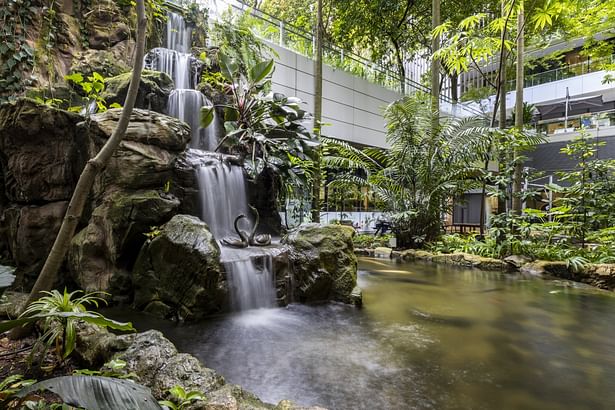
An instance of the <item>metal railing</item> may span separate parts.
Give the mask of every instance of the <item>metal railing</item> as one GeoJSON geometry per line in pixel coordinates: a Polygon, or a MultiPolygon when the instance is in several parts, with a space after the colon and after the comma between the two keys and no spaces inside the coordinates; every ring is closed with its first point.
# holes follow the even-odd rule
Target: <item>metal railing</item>
{"type": "MultiPolygon", "coordinates": [[[[252,28],[255,34],[263,39],[311,59],[314,59],[315,38],[313,34],[282,20],[263,11],[252,7],[238,0],[216,0],[216,10],[210,9],[210,18],[221,18],[221,13],[229,9],[235,12],[249,12],[253,19],[252,28]],[[227,7],[221,9],[220,4],[227,7]]],[[[396,65],[386,63],[386,61],[376,62],[330,43],[323,46],[323,62],[330,66],[344,71],[350,74],[404,95],[412,94],[416,92],[430,93],[430,88],[422,84],[407,78],[402,81],[401,77],[396,70],[396,65]]],[[[458,110],[466,111],[468,114],[484,116],[483,112],[463,104],[454,102],[450,97],[441,94],[439,100],[443,103],[453,105],[458,110]]]]}
{"type": "MultiPolygon", "coordinates": [[[[615,55],[592,59],[579,63],[568,65],[539,73],[526,75],[524,81],[524,87],[530,87],[570,78],[586,74],[603,70],[605,65],[615,63],[615,55]]],[[[516,85],[516,80],[510,80],[508,83],[509,90],[514,90],[516,85]]]]}

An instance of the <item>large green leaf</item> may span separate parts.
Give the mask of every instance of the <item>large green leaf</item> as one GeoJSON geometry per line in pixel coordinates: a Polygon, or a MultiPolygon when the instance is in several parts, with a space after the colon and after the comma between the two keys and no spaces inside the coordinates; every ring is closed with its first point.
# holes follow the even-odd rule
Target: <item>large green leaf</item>
{"type": "Polygon", "coordinates": [[[250,69],[250,79],[255,83],[259,83],[269,75],[272,71],[274,67],[274,59],[269,59],[271,60],[259,62],[250,69]]]}
{"type": "Polygon", "coordinates": [[[230,82],[233,82],[236,74],[239,68],[239,66],[229,57],[221,53],[219,56],[219,63],[222,75],[230,82]]]}
{"type": "Polygon", "coordinates": [[[215,116],[214,117],[215,108],[212,106],[205,106],[201,108],[201,113],[200,124],[202,128],[205,128],[209,126],[213,121],[215,116]]]}
{"type": "Polygon", "coordinates": [[[47,390],[56,394],[67,404],[92,410],[126,409],[137,410],[158,410],[162,408],[146,387],[130,381],[98,376],[78,376],[63,376],[43,381],[24,388],[15,395],[20,398],[24,398],[29,394],[41,390],[47,390]]]}
{"type": "Polygon", "coordinates": [[[41,319],[49,318],[53,317],[58,318],[68,318],[86,321],[87,322],[102,327],[106,327],[117,330],[126,331],[133,331],[135,330],[130,322],[119,322],[105,317],[99,314],[90,312],[52,312],[54,313],[38,314],[26,317],[22,317],[17,319],[0,322],[0,334],[18,326],[37,321],[41,319]]]}

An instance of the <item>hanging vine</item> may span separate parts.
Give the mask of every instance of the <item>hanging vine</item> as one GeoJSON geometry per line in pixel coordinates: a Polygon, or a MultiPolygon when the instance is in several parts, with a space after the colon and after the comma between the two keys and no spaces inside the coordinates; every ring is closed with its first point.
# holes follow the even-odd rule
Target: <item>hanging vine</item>
{"type": "Polygon", "coordinates": [[[38,10],[31,0],[4,0],[5,6],[0,7],[0,15],[2,19],[2,27],[0,27],[0,101],[5,101],[16,96],[23,91],[24,87],[32,83],[31,73],[34,65],[34,51],[27,41],[27,29],[32,26],[33,18],[38,10]]]}

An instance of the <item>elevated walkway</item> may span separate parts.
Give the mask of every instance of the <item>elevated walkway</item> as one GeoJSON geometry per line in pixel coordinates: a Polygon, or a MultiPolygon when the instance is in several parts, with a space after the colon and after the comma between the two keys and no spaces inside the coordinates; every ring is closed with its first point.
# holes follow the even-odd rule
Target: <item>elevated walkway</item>
{"type": "MultiPolygon", "coordinates": [[[[403,96],[419,92],[430,93],[430,89],[422,84],[406,79],[403,84],[397,73],[393,69],[370,61],[362,57],[328,44],[324,49],[323,80],[323,121],[326,125],[323,129],[323,134],[351,142],[370,146],[387,147],[385,123],[382,113],[385,107],[403,96]]],[[[197,0],[196,2],[208,7],[210,20],[218,20],[225,12],[238,13],[249,12],[254,19],[254,32],[276,51],[276,69],[272,77],[273,89],[289,96],[297,96],[305,102],[307,111],[313,111],[314,103],[314,62],[312,58],[315,40],[312,35],[294,26],[236,0],[197,0]]],[[[442,96],[440,102],[441,112],[445,115],[459,117],[483,115],[478,109],[460,103],[454,104],[449,98],[442,96]]]]}

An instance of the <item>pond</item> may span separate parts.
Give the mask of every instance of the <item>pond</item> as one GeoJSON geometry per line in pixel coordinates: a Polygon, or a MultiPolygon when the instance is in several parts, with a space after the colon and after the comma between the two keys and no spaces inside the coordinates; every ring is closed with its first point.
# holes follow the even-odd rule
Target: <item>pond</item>
{"type": "Polygon", "coordinates": [[[275,403],[282,399],[290,399],[302,405],[319,405],[332,409],[610,409],[615,408],[615,298],[608,293],[572,286],[566,282],[519,278],[515,276],[427,264],[405,263],[366,258],[360,261],[359,283],[364,293],[364,306],[362,310],[339,304],[311,306],[293,305],[286,308],[254,310],[221,317],[197,324],[173,326],[136,319],[137,328],[158,327],[183,351],[194,354],[207,366],[218,370],[227,380],[255,393],[265,401],[275,403]]]}

